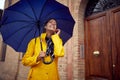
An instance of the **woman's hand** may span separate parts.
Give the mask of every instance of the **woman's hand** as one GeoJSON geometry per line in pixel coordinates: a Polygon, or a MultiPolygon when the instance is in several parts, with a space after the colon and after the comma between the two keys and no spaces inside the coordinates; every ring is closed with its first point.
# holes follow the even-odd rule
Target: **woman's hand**
{"type": "Polygon", "coordinates": [[[56,34],[60,35],[61,30],[60,29],[56,29],[56,34]]]}
{"type": "Polygon", "coordinates": [[[40,58],[45,57],[46,53],[42,51],[41,51],[39,55],[39,57],[42,57],[40,58]]]}
{"type": "Polygon", "coordinates": [[[37,58],[37,61],[42,60],[40,59],[46,56],[46,53],[42,51],[41,51],[37,58]]]}

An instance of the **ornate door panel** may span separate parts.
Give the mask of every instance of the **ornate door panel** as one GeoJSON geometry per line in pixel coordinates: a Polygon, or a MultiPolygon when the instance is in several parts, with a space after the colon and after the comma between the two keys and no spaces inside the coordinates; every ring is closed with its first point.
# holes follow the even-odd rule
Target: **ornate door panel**
{"type": "Polygon", "coordinates": [[[105,12],[102,13],[88,17],[85,21],[85,53],[86,57],[85,58],[86,62],[85,66],[86,64],[86,80],[112,80],[112,76],[111,65],[110,67],[111,63],[111,53],[110,49],[111,51],[110,42],[110,30],[108,22],[109,22],[107,13],[105,12]]]}
{"type": "Polygon", "coordinates": [[[117,8],[110,10],[110,17],[111,15],[110,19],[111,31],[111,35],[112,43],[111,41],[112,47],[112,59],[113,65],[112,63],[113,67],[113,76],[114,80],[120,80],[120,7],[117,7],[117,8]]]}

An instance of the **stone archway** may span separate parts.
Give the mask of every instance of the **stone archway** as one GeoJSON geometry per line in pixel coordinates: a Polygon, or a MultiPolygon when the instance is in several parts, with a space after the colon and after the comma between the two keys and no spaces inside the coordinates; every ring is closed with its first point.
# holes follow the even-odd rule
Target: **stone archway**
{"type": "Polygon", "coordinates": [[[73,73],[72,77],[73,79],[74,80],[84,80],[85,78],[85,63],[84,48],[84,18],[86,7],[88,0],[76,0],[78,1],[74,1],[75,6],[72,8],[74,8],[74,12],[73,14],[75,15],[73,15],[76,22],[76,23],[73,34],[73,38],[71,42],[73,43],[72,47],[73,45],[73,67],[72,65],[73,69],[72,67],[73,73]]]}
{"type": "Polygon", "coordinates": [[[78,15],[79,13],[78,20],[78,43],[79,47],[78,45],[79,53],[80,56],[78,57],[80,57],[79,62],[80,60],[79,64],[80,68],[79,72],[80,78],[79,76],[80,80],[85,80],[85,56],[84,49],[85,51],[84,46],[85,46],[84,41],[84,24],[85,12],[88,1],[89,0],[81,0],[80,7],[79,5],[79,10],[78,15]]]}

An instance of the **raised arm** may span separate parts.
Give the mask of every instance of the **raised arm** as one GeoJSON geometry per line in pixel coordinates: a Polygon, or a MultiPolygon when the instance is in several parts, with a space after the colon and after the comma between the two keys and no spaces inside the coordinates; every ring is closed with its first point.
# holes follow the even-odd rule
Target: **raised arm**
{"type": "Polygon", "coordinates": [[[61,38],[60,38],[58,34],[54,34],[53,36],[52,34],[52,40],[54,44],[54,53],[56,57],[60,57],[64,56],[64,49],[61,38]]]}

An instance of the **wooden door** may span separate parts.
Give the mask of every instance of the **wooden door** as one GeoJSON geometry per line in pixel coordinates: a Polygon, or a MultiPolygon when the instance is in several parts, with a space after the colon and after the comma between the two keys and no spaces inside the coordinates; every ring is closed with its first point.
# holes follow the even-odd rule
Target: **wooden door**
{"type": "Polygon", "coordinates": [[[112,62],[113,68],[113,80],[120,80],[120,7],[116,7],[118,8],[115,8],[111,10],[110,11],[110,19],[111,31],[111,35],[112,43],[111,41],[112,47],[112,60],[113,64],[112,62]]]}
{"type": "Polygon", "coordinates": [[[91,16],[86,19],[85,20],[85,54],[86,72],[86,80],[120,80],[120,7],[118,7],[109,10],[105,12],[104,12],[94,15],[91,16]]]}
{"type": "Polygon", "coordinates": [[[110,41],[111,43],[110,38],[110,30],[108,22],[109,18],[107,12],[103,12],[103,13],[98,14],[88,17],[85,21],[85,61],[86,65],[85,63],[86,69],[86,80],[112,80],[111,61],[111,49],[110,45],[111,47],[110,41]]]}

